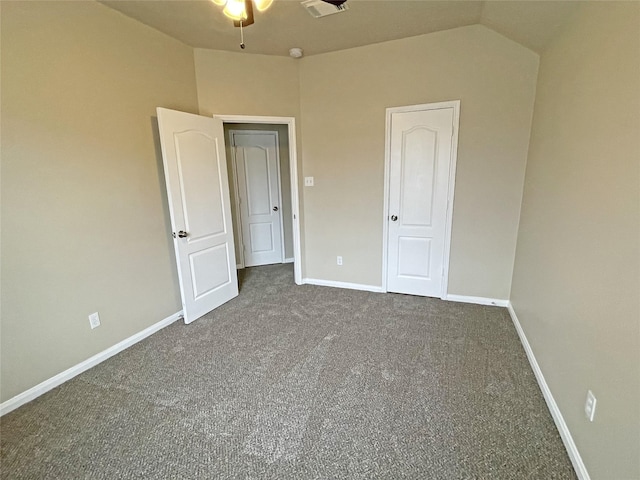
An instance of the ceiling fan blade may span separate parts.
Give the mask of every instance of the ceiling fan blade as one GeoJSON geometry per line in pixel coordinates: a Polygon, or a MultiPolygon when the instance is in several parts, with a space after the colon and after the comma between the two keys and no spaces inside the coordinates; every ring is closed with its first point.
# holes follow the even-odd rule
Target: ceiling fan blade
{"type": "Polygon", "coordinates": [[[327,3],[331,4],[337,7],[339,7],[347,1],[348,0],[321,0],[327,3]]]}

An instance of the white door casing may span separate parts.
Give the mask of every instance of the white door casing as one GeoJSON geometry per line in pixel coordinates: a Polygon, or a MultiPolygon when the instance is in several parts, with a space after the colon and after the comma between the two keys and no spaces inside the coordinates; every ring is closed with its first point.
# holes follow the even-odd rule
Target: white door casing
{"type": "Polygon", "coordinates": [[[239,200],[240,234],[242,238],[243,265],[247,267],[278,263],[283,263],[284,251],[280,180],[278,149],[278,134],[274,131],[231,131],[230,133],[233,156],[233,164],[236,176],[236,192],[239,200]]]}
{"type": "Polygon", "coordinates": [[[383,281],[385,291],[426,296],[445,297],[447,287],[451,218],[457,137],[459,102],[445,102],[437,104],[387,109],[387,147],[385,219],[385,247],[383,281]]]}
{"type": "Polygon", "coordinates": [[[291,207],[293,242],[294,270],[294,282],[298,285],[303,284],[302,265],[301,228],[301,223],[299,203],[299,185],[297,152],[296,131],[297,131],[295,117],[229,115],[215,114],[214,117],[228,124],[238,123],[245,124],[278,124],[287,125],[287,134],[289,149],[290,184],[291,194],[291,207]]]}
{"type": "Polygon", "coordinates": [[[183,307],[184,322],[190,323],[238,295],[238,288],[228,180],[225,154],[223,126],[221,120],[166,109],[158,107],[157,112],[165,177],[183,307]]]}

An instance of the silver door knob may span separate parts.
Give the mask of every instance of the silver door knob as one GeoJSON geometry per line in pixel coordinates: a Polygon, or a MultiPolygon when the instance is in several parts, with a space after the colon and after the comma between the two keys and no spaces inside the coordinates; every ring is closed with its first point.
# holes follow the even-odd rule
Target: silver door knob
{"type": "Polygon", "coordinates": [[[398,220],[398,217],[395,215],[393,215],[390,217],[393,222],[394,220],[394,222],[398,220]]]}
{"type": "Polygon", "coordinates": [[[273,211],[277,212],[279,210],[277,206],[274,206],[273,209],[273,211]]]}
{"type": "Polygon", "coordinates": [[[186,238],[188,236],[187,232],[186,232],[182,230],[181,229],[178,233],[178,237],[181,238],[186,238]]]}

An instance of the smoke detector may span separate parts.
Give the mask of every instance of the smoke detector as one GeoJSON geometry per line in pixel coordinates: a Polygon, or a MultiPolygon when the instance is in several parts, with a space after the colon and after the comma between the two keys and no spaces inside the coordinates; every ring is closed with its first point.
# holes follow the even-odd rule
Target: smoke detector
{"type": "Polygon", "coordinates": [[[349,9],[348,5],[344,3],[337,5],[330,3],[328,3],[323,0],[305,0],[300,3],[314,18],[318,18],[337,13],[343,12],[349,9]]]}
{"type": "Polygon", "coordinates": [[[303,50],[300,48],[295,47],[290,49],[289,52],[290,57],[295,58],[301,58],[303,55],[303,50]]]}

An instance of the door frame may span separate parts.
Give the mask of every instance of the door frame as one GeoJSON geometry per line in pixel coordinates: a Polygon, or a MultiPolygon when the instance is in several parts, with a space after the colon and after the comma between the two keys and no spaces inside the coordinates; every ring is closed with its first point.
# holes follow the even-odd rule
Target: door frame
{"type": "Polygon", "coordinates": [[[224,123],[231,124],[235,123],[256,124],[279,124],[288,126],[289,161],[290,167],[291,191],[292,225],[293,241],[294,265],[294,280],[297,285],[302,285],[302,270],[300,236],[300,227],[298,175],[298,169],[295,117],[236,115],[214,114],[213,117],[219,119],[224,123]]]}
{"type": "MultiPolygon", "coordinates": [[[[281,168],[281,160],[279,152],[279,133],[275,130],[235,130],[229,129],[229,138],[230,146],[233,147],[232,143],[233,133],[265,134],[275,134],[276,142],[277,173],[276,177],[278,188],[278,204],[282,210],[282,191],[281,168]]],[[[238,230],[239,239],[242,245],[244,245],[244,234],[242,226],[242,213],[240,207],[240,199],[238,185],[238,179],[237,162],[235,154],[231,160],[232,172],[232,178],[234,185],[234,199],[233,199],[240,224],[238,230]]],[[[282,263],[286,263],[284,232],[284,220],[282,214],[280,216],[281,251],[282,263]]],[[[239,249],[239,257],[237,260],[237,268],[245,268],[244,248],[239,249]]]]}
{"type": "Polygon", "coordinates": [[[440,298],[444,300],[448,293],[449,267],[451,241],[453,210],[457,157],[460,108],[460,100],[433,103],[386,108],[385,141],[384,190],[383,223],[383,246],[382,269],[382,291],[387,293],[388,256],[389,204],[391,145],[391,118],[393,113],[401,113],[449,108],[453,108],[453,132],[451,140],[451,161],[449,170],[446,214],[444,254],[443,263],[443,280],[440,298]]]}

